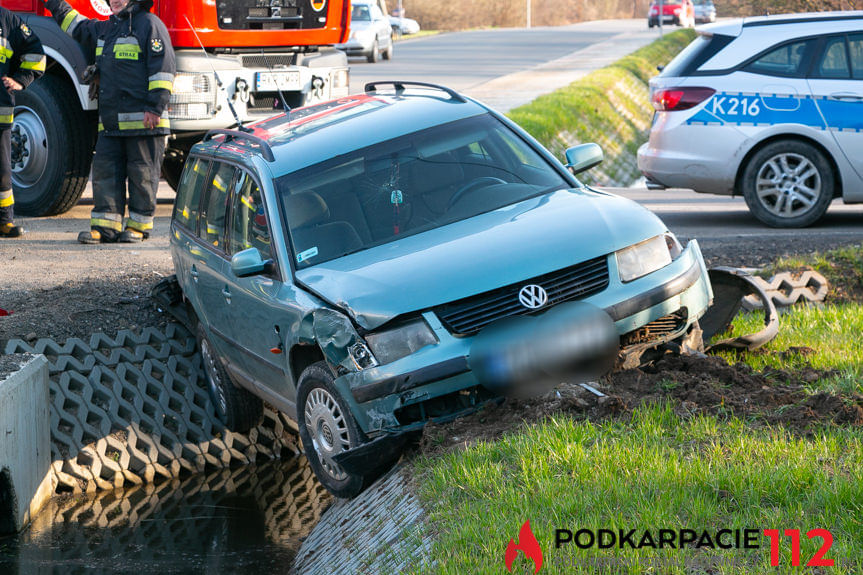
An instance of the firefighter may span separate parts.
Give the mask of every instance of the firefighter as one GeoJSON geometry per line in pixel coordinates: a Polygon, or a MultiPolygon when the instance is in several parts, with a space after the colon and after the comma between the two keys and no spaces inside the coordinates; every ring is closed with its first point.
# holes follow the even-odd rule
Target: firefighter
{"type": "Polygon", "coordinates": [[[93,164],[93,185],[94,207],[91,213],[90,230],[79,234],[78,241],[87,244],[119,242],[134,243],[148,238],[153,226],[156,194],[169,126],[167,118],[162,117],[170,97],[175,69],[175,58],[166,27],[157,16],[149,12],[154,0],[110,0],[111,17],[106,21],[84,18],[63,0],[47,0],[46,5],[63,30],[74,38],[95,61],[98,75],[99,129],[93,164]],[[128,181],[128,218],[123,222],[128,181]]]}
{"type": "Polygon", "coordinates": [[[14,203],[11,178],[12,167],[11,160],[11,126],[13,121],[14,103],[14,92],[22,90],[45,72],[46,60],[40,40],[20,18],[5,8],[0,7],[0,75],[4,89],[0,91],[0,237],[5,238],[19,237],[22,232],[20,226],[15,226],[13,221],[14,203]]]}

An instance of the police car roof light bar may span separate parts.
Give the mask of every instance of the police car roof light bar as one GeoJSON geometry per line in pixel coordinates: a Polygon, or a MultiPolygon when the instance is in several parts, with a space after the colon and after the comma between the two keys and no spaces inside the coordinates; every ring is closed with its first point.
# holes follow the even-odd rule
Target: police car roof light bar
{"type": "Polygon", "coordinates": [[[216,70],[212,63],[209,60],[209,56],[193,25],[190,21],[187,15],[183,14],[185,19],[203,52],[207,61],[210,66],[219,89],[224,92],[228,106],[236,122],[238,129],[245,132],[251,131],[251,129],[244,127],[238,115],[216,70]]]}

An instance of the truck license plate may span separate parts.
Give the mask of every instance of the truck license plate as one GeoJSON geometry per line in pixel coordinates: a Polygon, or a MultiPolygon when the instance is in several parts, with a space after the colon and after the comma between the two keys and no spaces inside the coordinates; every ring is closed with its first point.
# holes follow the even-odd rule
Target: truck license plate
{"type": "Polygon", "coordinates": [[[256,92],[261,92],[276,91],[277,89],[286,90],[297,90],[301,89],[300,82],[300,75],[298,71],[279,71],[277,72],[260,72],[256,73],[256,77],[255,88],[256,92]]]}

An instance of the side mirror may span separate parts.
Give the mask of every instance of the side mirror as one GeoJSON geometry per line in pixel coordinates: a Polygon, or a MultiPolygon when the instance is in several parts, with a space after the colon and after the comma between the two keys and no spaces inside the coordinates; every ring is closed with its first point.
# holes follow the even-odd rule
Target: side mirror
{"type": "Polygon", "coordinates": [[[246,277],[269,272],[272,268],[272,260],[263,260],[259,251],[257,248],[249,248],[234,255],[231,259],[231,270],[236,277],[246,277]]]}
{"type": "Polygon", "coordinates": [[[585,171],[599,164],[603,161],[604,157],[601,147],[594,143],[588,143],[575,146],[566,150],[565,154],[567,162],[566,166],[575,174],[585,171]]]}

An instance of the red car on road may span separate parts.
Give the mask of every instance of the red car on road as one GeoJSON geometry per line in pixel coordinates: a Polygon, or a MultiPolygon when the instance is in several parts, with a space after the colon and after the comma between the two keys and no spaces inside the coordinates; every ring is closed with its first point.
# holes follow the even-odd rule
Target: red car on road
{"type": "Polygon", "coordinates": [[[656,0],[651,0],[648,10],[648,24],[650,28],[659,25],[660,21],[664,24],[668,23],[680,26],[693,27],[695,23],[695,19],[694,6],[692,0],[670,0],[662,2],[660,8],[660,2],[656,0]]]}

